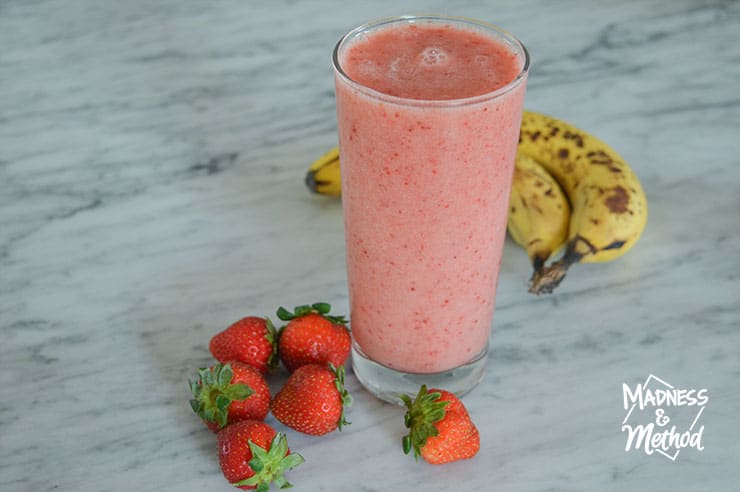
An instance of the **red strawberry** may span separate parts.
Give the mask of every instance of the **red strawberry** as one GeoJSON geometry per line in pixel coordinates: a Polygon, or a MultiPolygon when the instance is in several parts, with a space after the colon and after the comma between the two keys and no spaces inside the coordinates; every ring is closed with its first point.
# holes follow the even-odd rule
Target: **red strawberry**
{"type": "Polygon", "coordinates": [[[404,453],[408,454],[413,447],[415,459],[421,456],[430,464],[441,464],[474,457],[480,447],[480,438],[478,430],[471,420],[467,411],[461,401],[453,394],[443,390],[435,389],[428,390],[424,384],[413,402],[407,394],[401,397],[408,410],[405,416],[405,426],[410,429],[409,435],[405,436],[402,441],[404,453]]]}
{"type": "Polygon", "coordinates": [[[190,382],[190,388],[194,398],[190,401],[191,406],[195,413],[199,415],[210,429],[215,432],[229,424],[246,419],[257,420],[264,420],[269,410],[270,398],[269,387],[260,372],[252,366],[237,361],[233,361],[225,365],[220,363],[208,368],[199,369],[198,380],[190,382]]]}
{"type": "Polygon", "coordinates": [[[323,435],[350,423],[345,420],[344,413],[345,408],[351,405],[352,399],[344,387],[344,367],[324,366],[309,364],[299,368],[289,377],[284,386],[275,396],[271,405],[271,410],[275,418],[287,426],[305,434],[314,435],[323,435]]]}
{"type": "Polygon", "coordinates": [[[219,432],[217,437],[220,466],[226,479],[233,485],[242,489],[255,489],[259,492],[268,492],[273,481],[279,488],[286,488],[291,486],[283,476],[284,472],[301,464],[304,460],[300,454],[291,454],[284,434],[278,433],[266,423],[254,420],[244,420],[228,426],[219,432]]]}
{"type": "Polygon", "coordinates": [[[351,341],[349,332],[345,325],[347,322],[343,316],[329,316],[330,305],[326,303],[314,303],[316,304],[295,307],[294,314],[281,307],[277,312],[277,316],[284,321],[290,321],[287,325],[281,329],[279,336],[278,351],[280,358],[288,370],[292,372],[301,366],[309,364],[316,364],[324,366],[329,363],[337,367],[344,364],[349,354],[351,341]]]}
{"type": "Polygon", "coordinates": [[[254,366],[264,374],[270,369],[277,366],[277,360],[276,331],[269,318],[247,317],[236,322],[223,331],[214,336],[210,341],[209,348],[214,358],[220,362],[226,362],[234,360],[254,366]]]}

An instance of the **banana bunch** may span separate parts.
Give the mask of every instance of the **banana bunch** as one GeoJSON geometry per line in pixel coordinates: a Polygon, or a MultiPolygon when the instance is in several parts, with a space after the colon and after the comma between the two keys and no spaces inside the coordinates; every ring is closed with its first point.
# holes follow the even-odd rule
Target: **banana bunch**
{"type": "MultiPolygon", "coordinates": [[[[561,120],[526,110],[523,115],[509,208],[508,231],[515,242],[525,248],[534,268],[529,291],[535,294],[550,293],[562,280],[571,264],[610,261],[626,253],[639,239],[647,220],[647,199],[638,178],[620,155],[601,140],[561,120]],[[546,261],[565,245],[565,251],[558,260],[546,266],[546,261]]],[[[306,184],[313,192],[333,196],[341,195],[339,151],[334,148],[311,165],[306,176],[306,184]]]]}

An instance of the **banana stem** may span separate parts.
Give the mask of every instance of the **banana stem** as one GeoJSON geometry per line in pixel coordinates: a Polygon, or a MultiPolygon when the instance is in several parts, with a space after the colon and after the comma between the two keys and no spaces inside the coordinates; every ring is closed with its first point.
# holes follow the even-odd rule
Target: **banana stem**
{"type": "Polygon", "coordinates": [[[547,258],[543,255],[536,254],[532,259],[532,263],[534,271],[532,278],[530,281],[533,279],[537,271],[541,270],[545,266],[545,262],[547,258]]]}
{"type": "Polygon", "coordinates": [[[574,242],[570,242],[562,258],[548,266],[544,266],[544,262],[540,263],[539,269],[535,263],[535,270],[530,281],[530,285],[529,292],[536,295],[552,293],[564,278],[569,267],[580,260],[583,255],[575,251],[574,242]]]}

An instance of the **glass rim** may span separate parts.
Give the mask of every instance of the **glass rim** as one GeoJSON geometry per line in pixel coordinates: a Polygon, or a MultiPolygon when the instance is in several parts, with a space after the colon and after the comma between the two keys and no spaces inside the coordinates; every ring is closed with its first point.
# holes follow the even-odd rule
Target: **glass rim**
{"type": "Polygon", "coordinates": [[[422,15],[406,15],[387,17],[374,20],[361,25],[351,30],[341,37],[335,46],[332,56],[332,63],[336,74],[352,87],[372,97],[391,103],[408,106],[432,106],[436,107],[468,105],[501,97],[519,86],[526,79],[530,64],[530,55],[523,43],[509,32],[494,24],[466,17],[428,14],[422,15]],[[523,60],[523,64],[517,76],[503,86],[491,91],[481,94],[462,98],[446,99],[417,99],[392,95],[373,89],[354,80],[343,69],[339,60],[339,53],[345,42],[363,32],[389,24],[410,21],[448,21],[473,25],[494,33],[500,36],[513,48],[520,50],[523,60]]]}

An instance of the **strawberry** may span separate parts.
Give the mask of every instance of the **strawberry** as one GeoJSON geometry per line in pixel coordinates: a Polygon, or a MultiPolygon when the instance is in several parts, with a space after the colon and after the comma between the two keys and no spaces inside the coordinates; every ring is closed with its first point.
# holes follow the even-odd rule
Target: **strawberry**
{"type": "Polygon", "coordinates": [[[344,412],[345,408],[351,405],[352,398],[344,387],[344,367],[324,366],[312,364],[299,367],[288,379],[283,387],[275,396],[271,405],[271,411],[276,419],[287,426],[303,433],[316,436],[325,434],[350,423],[345,420],[344,412]]]}
{"type": "Polygon", "coordinates": [[[480,438],[478,430],[471,420],[467,411],[461,401],[453,394],[444,390],[434,389],[427,390],[424,384],[413,402],[407,394],[400,396],[408,410],[405,416],[405,426],[410,429],[409,435],[403,437],[402,442],[404,453],[408,454],[413,447],[415,459],[421,456],[430,464],[441,464],[474,457],[480,447],[480,438]]]}
{"type": "Polygon", "coordinates": [[[347,322],[343,316],[330,316],[329,312],[331,308],[328,303],[316,303],[310,306],[306,305],[296,307],[293,314],[281,306],[277,312],[277,317],[289,323],[280,330],[278,348],[279,357],[291,373],[301,366],[309,364],[316,364],[324,366],[329,363],[337,367],[344,364],[349,354],[351,341],[349,332],[345,325],[347,322]]]}
{"type": "Polygon", "coordinates": [[[189,382],[193,397],[190,401],[193,411],[201,417],[209,428],[215,432],[229,424],[242,420],[264,420],[269,410],[270,398],[269,387],[260,372],[252,366],[237,361],[233,361],[227,364],[218,363],[208,368],[201,368],[198,372],[198,380],[189,382]]]}
{"type": "Polygon", "coordinates": [[[273,481],[279,488],[287,488],[291,486],[283,476],[284,472],[297,466],[305,461],[300,454],[291,454],[284,434],[278,433],[270,426],[264,422],[253,420],[245,420],[230,425],[219,432],[217,437],[220,467],[226,479],[233,485],[242,489],[255,489],[259,492],[268,492],[273,481]]]}
{"type": "Polygon", "coordinates": [[[209,345],[210,351],[214,358],[220,362],[226,362],[234,360],[254,366],[264,374],[277,365],[276,329],[268,318],[252,317],[245,317],[231,325],[223,331],[211,338],[209,345]]]}

